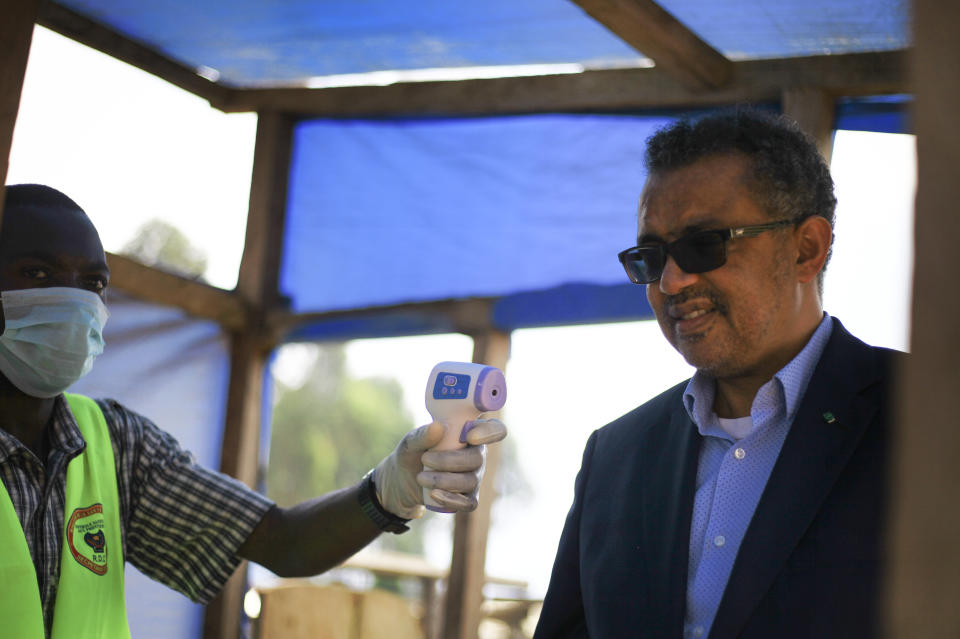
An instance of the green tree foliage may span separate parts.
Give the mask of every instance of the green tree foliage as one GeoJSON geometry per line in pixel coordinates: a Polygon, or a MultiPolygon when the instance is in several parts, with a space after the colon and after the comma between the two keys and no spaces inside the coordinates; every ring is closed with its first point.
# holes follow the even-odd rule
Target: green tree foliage
{"type": "MultiPolygon", "coordinates": [[[[280,506],[289,506],[355,483],[394,449],[404,434],[414,426],[402,403],[402,389],[394,379],[353,379],[347,373],[343,345],[318,345],[318,356],[303,385],[298,388],[289,388],[278,382],[272,425],[270,452],[267,470],[267,492],[280,506]]],[[[420,552],[422,548],[421,526],[416,526],[403,536],[387,535],[381,537],[383,547],[408,552],[420,552]]]]}
{"type": "Polygon", "coordinates": [[[193,245],[182,231],[163,220],[153,219],[143,224],[132,239],[124,246],[121,252],[147,265],[157,267],[177,274],[196,279],[200,278],[206,270],[207,258],[203,251],[193,245]]]}

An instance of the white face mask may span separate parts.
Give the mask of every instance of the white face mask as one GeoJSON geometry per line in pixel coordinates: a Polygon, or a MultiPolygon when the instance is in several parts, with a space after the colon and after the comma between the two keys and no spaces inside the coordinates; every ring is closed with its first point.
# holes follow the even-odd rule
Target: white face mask
{"type": "Polygon", "coordinates": [[[30,396],[46,398],[58,395],[92,369],[94,359],[104,350],[102,331],[109,314],[101,298],[91,291],[66,287],[51,287],[5,291],[0,294],[5,320],[5,328],[0,338],[0,371],[19,389],[30,396]]]}

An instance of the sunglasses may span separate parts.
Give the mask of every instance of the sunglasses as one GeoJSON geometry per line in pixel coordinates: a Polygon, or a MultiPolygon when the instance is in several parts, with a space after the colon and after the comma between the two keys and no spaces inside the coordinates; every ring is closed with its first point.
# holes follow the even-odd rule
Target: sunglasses
{"type": "Polygon", "coordinates": [[[641,245],[624,250],[617,255],[632,283],[645,284],[656,282],[661,278],[668,256],[673,257],[678,267],[685,272],[693,274],[707,272],[723,266],[726,262],[727,254],[726,247],[728,240],[758,236],[767,231],[789,226],[797,223],[800,219],[790,219],[763,224],[716,230],[709,230],[694,232],[668,243],[641,245]]]}

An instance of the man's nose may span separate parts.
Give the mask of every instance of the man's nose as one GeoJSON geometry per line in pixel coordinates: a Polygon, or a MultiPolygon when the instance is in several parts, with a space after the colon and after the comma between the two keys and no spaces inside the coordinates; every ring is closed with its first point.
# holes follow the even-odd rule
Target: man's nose
{"type": "Polygon", "coordinates": [[[80,272],[66,271],[59,273],[49,279],[49,287],[84,288],[83,276],[80,272]]]}
{"type": "Polygon", "coordinates": [[[679,267],[673,257],[668,255],[659,282],[659,290],[666,295],[674,295],[697,281],[698,275],[685,272],[682,268],[679,267]]]}

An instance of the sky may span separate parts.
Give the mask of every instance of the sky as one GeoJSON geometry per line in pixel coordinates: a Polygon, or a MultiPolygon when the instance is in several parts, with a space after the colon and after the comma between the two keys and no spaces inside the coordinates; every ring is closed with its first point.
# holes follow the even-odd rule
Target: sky
{"type": "Polygon", "coordinates": [[[209,107],[207,101],[178,89],[164,81],[38,26],[34,35],[12,147],[6,184],[33,182],[48,184],[66,193],[86,210],[99,231],[106,250],[117,251],[133,237],[140,225],[151,219],[161,218],[179,228],[208,254],[207,281],[222,288],[234,288],[243,245],[256,124],[255,113],[225,114],[209,107]]]}
{"type": "MultiPolygon", "coordinates": [[[[31,52],[11,154],[7,183],[42,182],[63,190],[86,210],[100,231],[106,250],[117,251],[151,218],[162,218],[180,229],[208,255],[207,280],[226,289],[234,287],[243,243],[256,120],[253,114],[224,114],[210,108],[206,102],[142,72],[38,27],[31,52]]],[[[507,370],[508,400],[503,414],[530,490],[517,496],[508,487],[494,505],[487,559],[488,574],[527,580],[531,596],[543,596],[586,438],[595,429],[691,375],[691,369],[664,340],[655,321],[587,326],[514,331],[507,370]]],[[[912,136],[838,131],[832,165],[839,200],[834,257],[826,276],[824,306],[854,333],[870,343],[908,350],[910,281],[912,276],[912,215],[915,186],[915,150],[912,136]]],[[[402,384],[406,407],[417,424],[430,421],[423,402],[427,375],[438,360],[469,360],[473,346],[465,335],[355,341],[347,345],[348,367],[355,376],[391,376],[402,384]]],[[[450,519],[433,515],[428,523],[428,559],[442,566],[450,557],[450,519]]],[[[273,368],[277,376],[291,384],[309,366],[310,349],[293,345],[282,350],[273,368]]]]}

